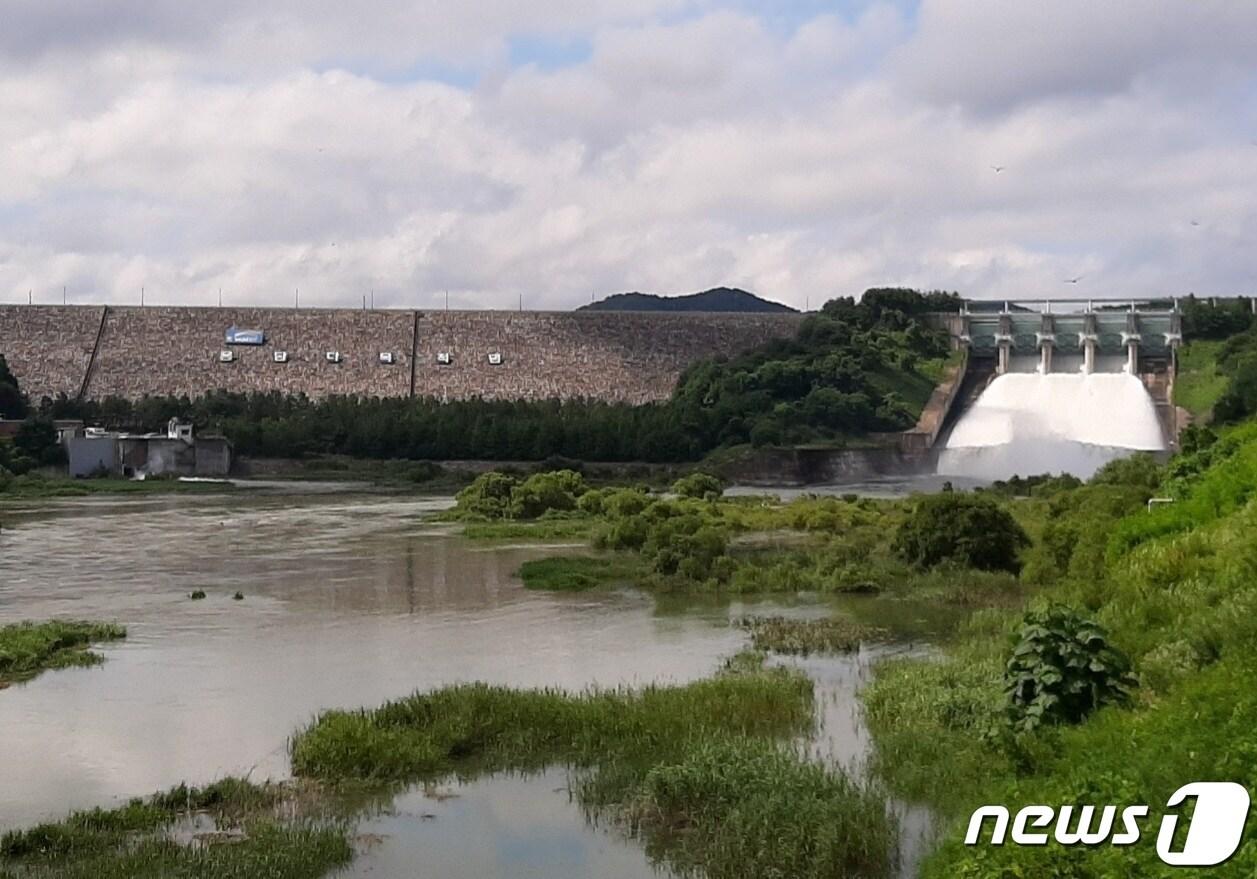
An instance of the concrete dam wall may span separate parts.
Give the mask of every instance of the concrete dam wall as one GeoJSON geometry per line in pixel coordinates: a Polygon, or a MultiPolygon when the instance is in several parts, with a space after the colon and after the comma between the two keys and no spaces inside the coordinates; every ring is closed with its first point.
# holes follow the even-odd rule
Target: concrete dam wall
{"type": "Polygon", "coordinates": [[[0,350],[29,397],[137,398],[147,395],[201,395],[214,390],[302,393],[315,397],[337,394],[390,397],[425,396],[441,399],[590,399],[638,404],[667,398],[685,367],[704,357],[736,354],[773,339],[793,337],[803,316],[798,314],[459,311],[0,305],[0,350]],[[227,344],[225,333],[231,328],[262,331],[263,344],[227,344]]]}

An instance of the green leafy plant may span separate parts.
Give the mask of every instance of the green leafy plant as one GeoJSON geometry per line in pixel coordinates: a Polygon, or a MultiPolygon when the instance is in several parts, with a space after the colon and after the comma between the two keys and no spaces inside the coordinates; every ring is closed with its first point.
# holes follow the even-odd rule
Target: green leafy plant
{"type": "Polygon", "coordinates": [[[1126,655],[1109,643],[1107,631],[1068,606],[1053,605],[1045,609],[1027,613],[1014,636],[1012,654],[1005,669],[1005,690],[1009,704],[1009,719],[1015,728],[1028,731],[1044,724],[1077,723],[1099,707],[1128,704],[1131,692],[1138,684],[1126,655]]]}
{"type": "Polygon", "coordinates": [[[1030,543],[1029,537],[1008,511],[988,497],[954,492],[924,497],[898,528],[893,545],[894,551],[907,562],[922,568],[948,563],[990,571],[1003,570],[1016,573],[1020,570],[1019,550],[1030,543]]]}

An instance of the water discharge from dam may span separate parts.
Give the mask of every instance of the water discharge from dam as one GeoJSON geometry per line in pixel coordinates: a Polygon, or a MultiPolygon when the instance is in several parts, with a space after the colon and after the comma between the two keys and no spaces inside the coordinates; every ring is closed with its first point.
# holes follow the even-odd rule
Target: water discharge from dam
{"type": "Polygon", "coordinates": [[[997,377],[957,422],[939,456],[938,472],[942,475],[992,480],[1046,473],[1068,473],[1086,479],[1107,462],[1140,451],[1159,451],[1166,448],[1154,404],[1139,378],[1123,372],[1059,373],[1011,372],[997,377]]]}

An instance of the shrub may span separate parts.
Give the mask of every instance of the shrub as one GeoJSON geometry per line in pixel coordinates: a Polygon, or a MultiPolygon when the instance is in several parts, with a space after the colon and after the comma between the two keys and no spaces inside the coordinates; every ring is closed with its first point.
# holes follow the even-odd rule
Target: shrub
{"type": "Polygon", "coordinates": [[[718,499],[724,492],[724,482],[720,478],[706,473],[694,472],[676,481],[672,487],[673,492],[681,497],[708,500],[718,499]]]}
{"type": "Polygon", "coordinates": [[[724,565],[716,568],[716,561],[726,555],[728,535],[725,529],[708,524],[703,518],[695,514],[683,514],[664,519],[650,528],[642,552],[648,558],[655,573],[666,576],[679,575],[689,580],[700,581],[714,577],[726,579],[731,572],[724,565]]]}
{"type": "Polygon", "coordinates": [[[1163,469],[1150,454],[1141,453],[1125,458],[1120,458],[1110,462],[1098,470],[1090,480],[1092,484],[1133,486],[1144,490],[1150,494],[1158,488],[1164,476],[1163,469]]]}
{"type": "Polygon", "coordinates": [[[511,488],[510,513],[513,518],[534,519],[550,511],[567,511],[576,509],[578,498],[589,489],[582,475],[572,470],[560,470],[535,474],[511,488]]]}
{"type": "Polygon", "coordinates": [[[1124,653],[1109,644],[1107,632],[1095,622],[1084,618],[1068,606],[1052,605],[1045,610],[1028,612],[1014,637],[1013,651],[1005,669],[1005,691],[1008,698],[1010,723],[1017,728],[1030,731],[1041,724],[1077,723],[1096,709],[1111,704],[1126,704],[1137,681],[1130,671],[1130,662],[1124,653]]]}
{"type": "Polygon", "coordinates": [[[639,489],[619,489],[610,492],[605,496],[604,509],[607,515],[619,518],[632,516],[642,512],[653,501],[648,493],[639,489]]]}
{"type": "Polygon", "coordinates": [[[591,489],[579,497],[577,501],[577,507],[580,511],[593,516],[602,515],[605,511],[605,501],[609,493],[606,489],[591,489]]]}
{"type": "Polygon", "coordinates": [[[491,519],[505,518],[510,512],[512,492],[518,482],[515,478],[496,471],[490,471],[480,475],[469,485],[456,495],[456,509],[461,513],[481,516],[491,519]]]}
{"type": "Polygon", "coordinates": [[[593,543],[597,548],[639,550],[646,541],[650,528],[650,523],[640,514],[616,520],[603,527],[595,533],[593,543]]]}
{"type": "Polygon", "coordinates": [[[990,499],[972,494],[944,493],[921,499],[899,527],[894,538],[893,549],[903,560],[924,569],[948,562],[982,570],[1005,570],[1016,574],[1020,569],[1019,550],[1031,543],[1027,534],[1006,510],[990,499]]]}

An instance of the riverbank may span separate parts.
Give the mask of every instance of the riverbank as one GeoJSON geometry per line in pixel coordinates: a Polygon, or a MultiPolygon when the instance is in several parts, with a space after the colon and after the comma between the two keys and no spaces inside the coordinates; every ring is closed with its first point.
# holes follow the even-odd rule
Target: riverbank
{"type": "MultiPolygon", "coordinates": [[[[1038,548],[1040,563],[1031,572],[1040,589],[1036,604],[1074,607],[1129,660],[1139,684],[1128,704],[1100,708],[1080,721],[1048,723],[1029,731],[1009,727],[1011,664],[1008,634],[1020,622],[1021,610],[976,613],[941,659],[929,662],[906,660],[885,664],[866,696],[880,774],[898,795],[930,803],[951,822],[942,846],[922,874],[930,877],[1028,875],[1160,875],[1168,869],[1155,854],[1150,823],[1138,845],[1065,847],[963,846],[960,841],[970,812],[979,805],[998,802],[1014,812],[1026,804],[1150,804],[1154,823],[1171,793],[1192,780],[1226,780],[1257,789],[1257,770],[1242,756],[1257,747],[1257,705],[1244,695],[1257,689],[1257,550],[1250,537],[1257,522],[1257,426],[1248,424],[1154,474],[1157,494],[1175,500],[1152,511],[1119,501],[1115,486],[1088,486],[1063,492],[1051,500],[1052,519],[1038,548]]],[[[1248,825],[1240,852],[1210,875],[1251,876],[1257,868],[1257,830],[1248,825]]]]}

